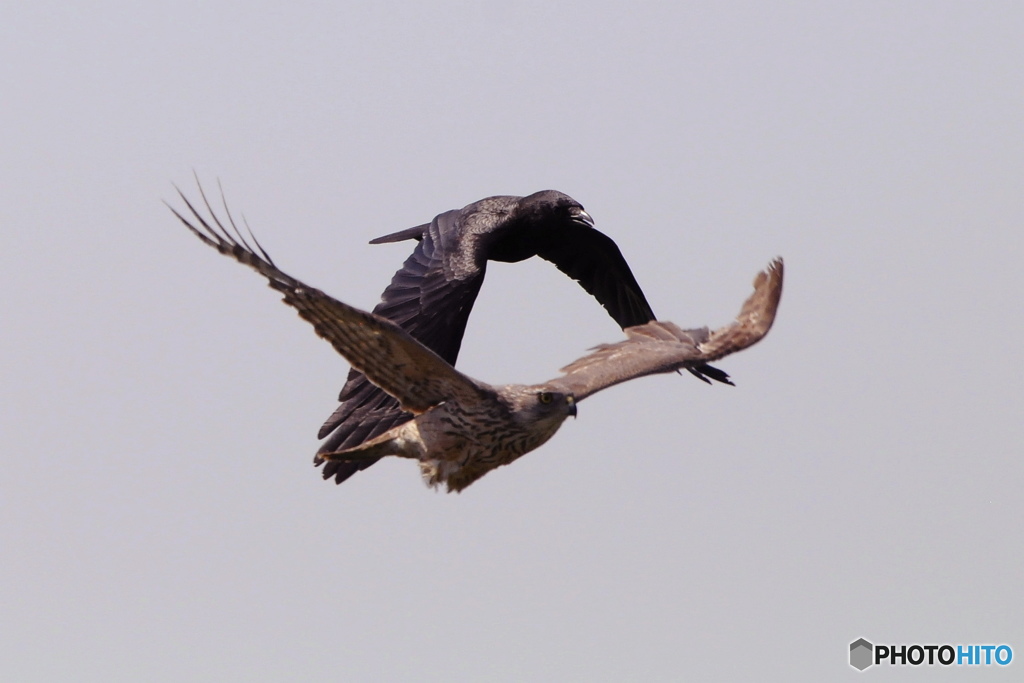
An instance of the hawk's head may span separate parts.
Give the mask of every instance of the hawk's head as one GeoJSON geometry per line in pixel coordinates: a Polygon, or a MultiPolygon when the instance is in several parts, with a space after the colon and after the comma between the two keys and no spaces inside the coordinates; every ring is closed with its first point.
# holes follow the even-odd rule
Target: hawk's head
{"type": "Polygon", "coordinates": [[[532,386],[510,385],[503,388],[501,393],[505,398],[516,421],[532,434],[544,436],[534,447],[545,441],[553,435],[568,416],[576,416],[576,402],[573,394],[547,388],[543,385],[532,386]]]}

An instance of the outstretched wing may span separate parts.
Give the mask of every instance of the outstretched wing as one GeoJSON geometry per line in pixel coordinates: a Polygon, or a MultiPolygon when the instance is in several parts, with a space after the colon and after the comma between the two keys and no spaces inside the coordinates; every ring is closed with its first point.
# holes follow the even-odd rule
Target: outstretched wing
{"type": "MultiPolygon", "coordinates": [[[[371,245],[417,238],[418,242],[412,253],[393,277],[373,312],[397,323],[412,336],[453,366],[457,359],[470,313],[484,279],[486,261],[477,267],[468,259],[457,279],[447,270],[445,262],[458,245],[462,228],[459,210],[452,210],[439,215],[430,223],[372,240],[371,245]]],[[[339,395],[340,404],[320,428],[318,438],[325,439],[313,460],[315,465],[323,465],[323,479],[333,478],[340,484],[356,472],[372,466],[376,459],[352,461],[324,461],[319,454],[354,447],[410,419],[411,415],[401,409],[394,399],[380,391],[356,370],[351,370],[339,395]]]]}
{"type": "MultiPolygon", "coordinates": [[[[373,312],[398,324],[408,333],[451,365],[455,364],[471,310],[484,279],[484,267],[463,274],[462,278],[451,278],[443,266],[446,255],[442,235],[459,231],[458,219],[459,211],[449,211],[437,216],[431,223],[373,240],[371,245],[414,238],[419,240],[413,252],[393,277],[373,312]]],[[[409,419],[409,415],[401,411],[396,403],[380,393],[360,373],[352,371],[338,397],[341,403],[320,428],[318,438],[331,437],[320,450],[334,451],[357,445],[409,419]]]]}
{"type": "Polygon", "coordinates": [[[179,190],[179,194],[194,218],[195,224],[173,208],[169,207],[185,226],[206,244],[252,268],[267,278],[270,286],[284,295],[284,301],[297,310],[300,316],[312,324],[318,335],[327,341],[358,370],[372,382],[397,400],[404,411],[420,413],[454,396],[480,396],[481,387],[473,380],[460,373],[436,354],[415,340],[393,322],[343,303],[279,270],[253,236],[254,249],[241,234],[225,205],[230,232],[219,219],[199,188],[211,221],[207,221],[179,190]]]}
{"type": "Polygon", "coordinates": [[[651,322],[656,318],[632,272],[615,242],[605,234],[587,225],[578,225],[538,234],[537,255],[552,263],[561,271],[576,281],[601,304],[622,329],[651,322]]]}
{"type": "Polygon", "coordinates": [[[626,329],[627,340],[617,343],[600,345],[592,352],[562,369],[564,375],[543,385],[553,390],[574,393],[577,402],[596,392],[619,383],[647,375],[671,372],[713,361],[751,346],[764,337],[772,326],[782,291],[784,269],[782,258],[777,258],[754,279],[754,291],[744,304],[737,318],[730,324],[713,331],[706,328],[683,330],[673,323],[656,321],[626,329]]]}

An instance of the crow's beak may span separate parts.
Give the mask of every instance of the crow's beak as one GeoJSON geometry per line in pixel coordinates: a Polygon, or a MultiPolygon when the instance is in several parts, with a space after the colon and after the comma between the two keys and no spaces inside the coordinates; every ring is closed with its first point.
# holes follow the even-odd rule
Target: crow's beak
{"type": "Polygon", "coordinates": [[[581,208],[578,212],[574,212],[572,218],[573,222],[589,227],[593,228],[595,223],[593,218],[584,210],[581,208]]]}
{"type": "Polygon", "coordinates": [[[577,414],[577,409],[575,399],[572,395],[566,397],[566,402],[569,408],[569,414],[576,418],[577,414]]]}

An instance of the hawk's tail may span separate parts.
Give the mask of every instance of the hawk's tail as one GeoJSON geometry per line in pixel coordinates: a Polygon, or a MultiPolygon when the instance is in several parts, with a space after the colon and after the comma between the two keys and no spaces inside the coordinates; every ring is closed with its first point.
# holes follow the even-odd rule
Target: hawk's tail
{"type": "Polygon", "coordinates": [[[317,453],[317,458],[328,461],[358,462],[373,459],[378,459],[388,455],[419,459],[421,449],[416,441],[400,436],[399,431],[406,425],[401,425],[386,432],[357,446],[336,451],[317,453]]]}

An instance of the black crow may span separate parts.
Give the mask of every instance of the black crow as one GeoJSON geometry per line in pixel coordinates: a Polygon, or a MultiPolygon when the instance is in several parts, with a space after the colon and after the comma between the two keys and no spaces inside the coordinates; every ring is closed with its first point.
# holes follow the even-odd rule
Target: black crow
{"type": "MultiPolygon", "coordinates": [[[[429,223],[374,239],[371,245],[413,239],[419,243],[393,279],[373,313],[391,320],[454,367],[471,309],[483,283],[487,260],[515,263],[537,255],[549,261],[593,295],[622,329],[655,320],[655,315],[614,240],[594,228],[592,219],[578,202],[559,191],[545,190],[525,197],[496,195],[438,215],[429,223]]],[[[352,369],[339,396],[340,405],[322,426],[317,437],[326,438],[313,462],[323,466],[323,477],[340,483],[377,461],[370,459],[350,462],[325,460],[319,455],[351,448],[413,418],[411,414],[401,410],[397,401],[368,381],[362,373],[352,369]]],[[[689,370],[696,376],[730,384],[727,373],[702,363],[689,370]]]]}

